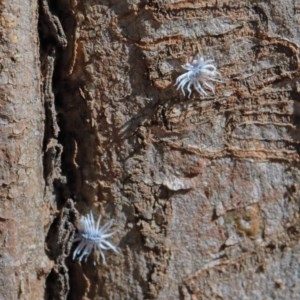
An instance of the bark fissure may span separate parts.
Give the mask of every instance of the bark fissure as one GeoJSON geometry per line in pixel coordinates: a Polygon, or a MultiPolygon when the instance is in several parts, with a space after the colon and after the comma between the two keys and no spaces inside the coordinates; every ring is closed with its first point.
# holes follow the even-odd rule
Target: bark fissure
{"type": "Polygon", "coordinates": [[[61,83],[67,75],[66,71],[62,66],[62,61],[72,53],[73,49],[72,36],[74,29],[73,25],[61,23],[63,17],[70,16],[70,8],[67,1],[58,3],[55,1],[40,0],[39,15],[40,55],[41,67],[41,71],[43,78],[43,95],[45,111],[45,127],[43,148],[44,152],[44,165],[45,193],[44,198],[50,204],[53,221],[47,234],[46,241],[46,252],[51,260],[55,263],[51,271],[46,280],[45,299],[67,299],[70,290],[68,260],[71,251],[72,239],[75,231],[74,224],[78,216],[71,196],[71,187],[64,163],[63,154],[66,150],[63,141],[64,132],[60,120],[61,118],[59,109],[60,105],[60,95],[63,84],[61,83]]]}

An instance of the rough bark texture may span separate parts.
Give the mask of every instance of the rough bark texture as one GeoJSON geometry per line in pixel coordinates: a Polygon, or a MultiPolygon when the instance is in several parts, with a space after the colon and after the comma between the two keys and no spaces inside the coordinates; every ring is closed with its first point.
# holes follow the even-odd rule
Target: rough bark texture
{"type": "Polygon", "coordinates": [[[33,2],[14,9],[8,0],[1,0],[1,19],[4,36],[1,83],[5,84],[2,91],[1,126],[2,151],[1,230],[1,286],[4,299],[127,299],[300,299],[299,147],[300,127],[299,44],[300,2],[296,0],[225,1],[53,0],[41,0],[38,12],[33,2]],[[78,217],[92,211],[105,221],[114,218],[118,233],[112,238],[122,254],[106,253],[108,264],[94,264],[95,254],[81,264],[69,258],[74,248],[72,242],[78,217]],[[214,59],[224,81],[216,85],[216,94],[204,98],[195,93],[188,100],[174,86],[175,79],[183,72],[181,65],[197,53],[214,59]],[[40,38],[40,71],[37,53],[37,32],[40,38]],[[41,139],[43,120],[45,125],[43,145],[41,139]],[[38,31],[36,25],[36,13],[40,15],[38,31]],[[46,272],[51,261],[53,267],[46,275],[40,271],[46,272]],[[39,90],[40,75],[42,79],[42,96],[39,90]],[[43,253],[44,240],[48,259],[43,253]],[[14,281],[7,279],[14,274],[14,281]]]}
{"type": "Polygon", "coordinates": [[[44,112],[40,88],[40,78],[39,55],[37,28],[37,11],[38,7],[36,1],[29,1],[1,0],[0,5],[0,35],[1,39],[0,54],[0,160],[1,167],[0,186],[0,294],[0,300],[17,299],[42,299],[44,292],[45,276],[50,272],[50,261],[44,252],[45,227],[49,222],[49,216],[48,203],[44,201],[44,186],[42,156],[42,141],[44,134],[43,118],[44,112]]]}

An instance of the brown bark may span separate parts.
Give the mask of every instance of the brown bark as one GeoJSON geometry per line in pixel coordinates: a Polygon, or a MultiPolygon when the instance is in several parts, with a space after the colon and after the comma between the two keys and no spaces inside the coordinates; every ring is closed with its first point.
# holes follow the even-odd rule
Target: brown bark
{"type": "Polygon", "coordinates": [[[49,215],[47,204],[43,198],[44,187],[42,157],[42,141],[44,133],[43,120],[43,107],[40,89],[40,75],[37,27],[37,5],[35,1],[22,3],[14,0],[2,0],[0,4],[1,43],[0,50],[0,105],[1,109],[0,122],[1,155],[0,226],[0,299],[42,299],[44,292],[44,279],[50,268],[50,262],[45,253],[44,248],[45,232],[44,225],[48,223],[49,215]]]}
{"type": "Polygon", "coordinates": [[[266,1],[98,1],[41,0],[39,12],[29,3],[22,11],[2,1],[1,19],[4,34],[2,80],[5,85],[2,90],[1,126],[3,175],[1,210],[1,235],[3,259],[1,263],[1,282],[4,299],[124,299],[294,299],[300,298],[299,274],[300,270],[299,217],[299,90],[299,3],[291,0],[266,1]],[[108,265],[94,264],[95,254],[82,264],[70,258],[73,248],[72,242],[78,217],[92,211],[106,221],[114,217],[118,232],[111,240],[119,247],[121,255],[106,251],[108,265]],[[184,97],[174,86],[175,79],[183,72],[181,65],[198,51],[205,57],[214,59],[223,79],[223,83],[216,83],[216,94],[203,97],[194,92],[191,98],[184,97]],[[40,65],[39,69],[36,37],[40,37],[40,65]],[[39,31],[35,31],[37,11],[39,15],[39,31]],[[40,145],[45,122],[43,150],[40,145]],[[46,272],[50,262],[54,265],[46,275],[40,271],[46,272]],[[42,96],[39,90],[40,75],[42,79],[42,96]],[[45,240],[47,258],[42,250],[45,240]],[[14,273],[14,281],[7,280],[14,273]]]}

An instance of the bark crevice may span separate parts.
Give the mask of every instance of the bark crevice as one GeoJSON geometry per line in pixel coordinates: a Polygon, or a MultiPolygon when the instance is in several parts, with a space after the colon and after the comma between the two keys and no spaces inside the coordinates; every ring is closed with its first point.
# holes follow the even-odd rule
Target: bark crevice
{"type": "Polygon", "coordinates": [[[70,255],[72,244],[72,240],[75,230],[74,224],[77,218],[77,211],[74,206],[73,199],[77,196],[72,193],[72,186],[63,155],[70,155],[70,152],[66,153],[64,129],[62,125],[62,90],[68,76],[68,68],[71,64],[71,59],[74,46],[73,40],[74,36],[75,21],[69,1],[55,1],[39,0],[39,25],[40,47],[40,56],[42,80],[43,87],[42,91],[45,113],[45,126],[43,146],[44,157],[43,161],[44,165],[45,194],[44,195],[45,200],[51,207],[51,212],[52,223],[48,231],[45,243],[47,256],[53,261],[54,265],[46,280],[45,299],[67,299],[70,290],[69,267],[70,255]]]}

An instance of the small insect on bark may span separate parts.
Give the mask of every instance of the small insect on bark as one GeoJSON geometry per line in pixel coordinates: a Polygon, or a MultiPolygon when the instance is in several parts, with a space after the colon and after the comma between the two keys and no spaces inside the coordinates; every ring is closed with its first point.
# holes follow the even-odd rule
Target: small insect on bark
{"type": "Polygon", "coordinates": [[[118,254],[119,252],[115,246],[107,239],[116,233],[116,231],[108,232],[113,223],[112,219],[101,227],[100,226],[100,222],[101,218],[100,215],[96,224],[92,212],[91,212],[85,216],[82,216],[77,227],[78,231],[75,236],[73,243],[79,242],[75,249],[73,253],[73,260],[78,259],[80,263],[82,260],[86,261],[88,256],[94,251],[98,251],[98,252],[102,258],[103,264],[106,264],[106,258],[105,260],[104,250],[111,250],[118,254]]]}
{"type": "Polygon", "coordinates": [[[198,54],[192,61],[182,65],[183,70],[184,69],[188,71],[181,75],[176,79],[175,87],[176,85],[178,91],[180,88],[185,97],[185,88],[188,92],[188,97],[190,97],[192,93],[192,87],[201,95],[207,96],[207,89],[214,93],[215,91],[214,82],[222,82],[218,78],[220,77],[220,73],[218,72],[216,67],[214,64],[214,60],[210,59],[205,59],[198,54]]]}

